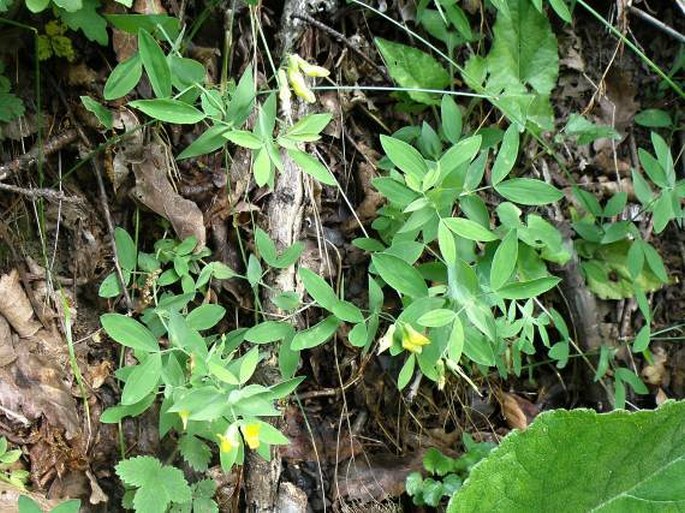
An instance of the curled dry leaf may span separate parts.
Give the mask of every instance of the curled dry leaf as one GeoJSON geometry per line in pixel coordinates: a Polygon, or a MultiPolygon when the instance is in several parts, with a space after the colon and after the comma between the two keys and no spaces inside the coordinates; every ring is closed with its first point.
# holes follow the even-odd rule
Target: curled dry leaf
{"type": "Polygon", "coordinates": [[[409,473],[422,470],[423,451],[401,456],[378,454],[354,458],[346,462],[341,463],[338,472],[338,484],[334,486],[336,498],[344,497],[349,501],[358,501],[363,504],[373,501],[382,501],[390,497],[397,497],[404,493],[406,478],[409,473]]]}
{"type": "Polygon", "coordinates": [[[136,179],[136,185],[133,191],[133,196],[145,206],[170,221],[179,239],[183,239],[193,235],[197,241],[197,249],[204,247],[206,240],[206,232],[202,213],[195,203],[179,195],[171,184],[169,177],[170,171],[166,154],[161,144],[152,142],[148,147],[143,161],[132,165],[136,179]]]}
{"type": "Polygon", "coordinates": [[[501,400],[501,404],[502,412],[509,426],[513,429],[525,429],[539,413],[538,408],[531,402],[515,394],[506,393],[502,393],[501,400]]]}
{"type": "Polygon", "coordinates": [[[80,434],[81,430],[77,414],[76,404],[69,388],[64,381],[64,371],[56,366],[50,361],[27,352],[22,348],[17,351],[17,358],[12,364],[0,369],[0,402],[6,414],[10,411],[9,418],[15,420],[23,417],[31,421],[38,419],[41,415],[45,415],[50,424],[65,430],[67,439],[71,439],[80,434]]]}
{"type": "Polygon", "coordinates": [[[42,327],[41,323],[35,318],[33,309],[28,297],[21,286],[20,281],[19,274],[15,268],[11,272],[0,277],[0,314],[2,314],[16,332],[23,338],[29,337],[37,333],[42,327]]]}

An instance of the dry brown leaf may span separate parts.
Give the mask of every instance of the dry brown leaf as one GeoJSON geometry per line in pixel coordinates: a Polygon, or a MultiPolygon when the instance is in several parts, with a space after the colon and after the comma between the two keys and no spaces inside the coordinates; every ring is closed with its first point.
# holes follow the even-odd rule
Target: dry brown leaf
{"type": "Polygon", "coordinates": [[[503,415],[509,426],[513,429],[525,429],[539,413],[538,408],[531,402],[515,394],[503,392],[501,396],[501,406],[503,415]]]}
{"type": "Polygon", "coordinates": [[[28,297],[24,291],[20,282],[19,274],[15,268],[11,272],[0,277],[0,314],[3,315],[12,327],[22,338],[27,338],[37,333],[42,327],[41,323],[35,318],[33,309],[28,297]]]}
{"type": "Polygon", "coordinates": [[[423,451],[403,456],[398,456],[387,454],[377,454],[366,457],[358,457],[340,464],[338,471],[337,487],[334,484],[335,498],[344,497],[348,500],[366,503],[373,501],[382,501],[390,497],[397,497],[404,493],[406,478],[410,472],[422,470],[423,451]]]}
{"type": "Polygon", "coordinates": [[[5,409],[5,413],[12,412],[18,416],[22,416],[31,421],[38,419],[41,415],[45,415],[50,425],[65,430],[67,439],[72,439],[80,434],[81,430],[76,408],[76,404],[69,387],[64,382],[64,370],[59,368],[50,361],[27,352],[25,348],[21,346],[17,351],[17,359],[11,364],[0,369],[0,404],[5,409]]]}
{"type": "Polygon", "coordinates": [[[169,169],[165,152],[161,144],[152,142],[148,147],[143,161],[132,165],[136,179],[136,185],[133,191],[133,196],[145,206],[170,221],[179,239],[184,239],[193,235],[197,241],[197,249],[204,247],[206,240],[206,232],[202,213],[197,205],[193,202],[180,196],[173,187],[169,179],[169,169]]]}

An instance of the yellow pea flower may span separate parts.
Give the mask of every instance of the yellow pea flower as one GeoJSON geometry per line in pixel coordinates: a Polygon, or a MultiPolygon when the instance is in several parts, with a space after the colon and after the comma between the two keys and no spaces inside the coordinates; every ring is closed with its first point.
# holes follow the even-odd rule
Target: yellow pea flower
{"type": "Polygon", "coordinates": [[[402,346],[404,349],[413,353],[420,354],[422,351],[423,346],[430,344],[430,339],[421,333],[417,331],[409,324],[403,325],[402,346]]]}
{"type": "Polygon", "coordinates": [[[378,354],[382,353],[391,347],[393,343],[393,338],[396,331],[396,325],[392,323],[388,328],[385,334],[379,339],[378,354]]]}
{"type": "Polygon", "coordinates": [[[304,77],[299,69],[288,67],[288,79],[295,94],[309,103],[315,103],[315,95],[307,85],[304,77]]]}
{"type": "Polygon", "coordinates": [[[182,410],[178,412],[179,417],[181,418],[183,429],[186,430],[189,417],[190,413],[188,410],[182,410]]]}
{"type": "Polygon", "coordinates": [[[241,428],[243,435],[243,437],[249,448],[254,450],[258,448],[260,444],[259,435],[261,428],[261,424],[257,423],[252,423],[242,426],[241,428]]]}
{"type": "Polygon", "coordinates": [[[217,433],[219,434],[215,435],[218,437],[220,450],[222,453],[226,453],[230,452],[234,449],[239,445],[238,435],[236,426],[233,424],[228,428],[224,434],[217,433]]]}
{"type": "Polygon", "coordinates": [[[279,98],[282,103],[289,103],[291,99],[291,94],[290,89],[288,86],[288,81],[286,73],[284,69],[280,68],[278,71],[279,98]]]}
{"type": "Polygon", "coordinates": [[[310,77],[325,77],[330,74],[329,70],[320,66],[310,64],[305,60],[295,53],[291,58],[296,64],[302,72],[306,75],[310,77]]]}

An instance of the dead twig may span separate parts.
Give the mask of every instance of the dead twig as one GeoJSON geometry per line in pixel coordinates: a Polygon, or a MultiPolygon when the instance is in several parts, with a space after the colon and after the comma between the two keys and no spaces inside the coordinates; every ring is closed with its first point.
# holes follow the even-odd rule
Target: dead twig
{"type": "MultiPolygon", "coordinates": [[[[107,196],[103,178],[103,172],[97,158],[92,159],[93,168],[98,187],[99,198],[108,231],[109,240],[113,253],[113,261],[117,278],[120,286],[126,307],[130,313],[133,309],[133,303],[126,287],[127,283],[123,276],[123,272],[118,259],[114,234],[114,227],[109,208],[107,196]]],[[[49,78],[58,94],[62,103],[67,111],[69,117],[75,128],[74,130],[88,151],[90,152],[94,146],[77,121],[62,89],[54,78],[49,74],[49,78]]]]}
{"type": "Polygon", "coordinates": [[[3,181],[11,175],[23,169],[29,169],[31,166],[36,165],[39,159],[44,159],[48,156],[66,147],[72,143],[78,138],[78,132],[74,129],[69,129],[49,140],[42,146],[36,145],[26,153],[7,163],[0,165],[0,181],[3,181]]]}
{"type": "Polygon", "coordinates": [[[29,189],[8,184],[0,183],[0,190],[4,190],[10,192],[20,194],[33,199],[42,198],[52,202],[58,202],[60,201],[68,203],[80,204],[84,203],[83,199],[75,196],[67,196],[61,191],[57,191],[47,188],[39,188],[29,189]]]}
{"type": "Polygon", "coordinates": [[[684,44],[685,42],[685,36],[666,24],[647,13],[633,6],[630,6],[629,9],[632,14],[634,14],[646,22],[651,24],[668,35],[684,44]]]}
{"type": "Polygon", "coordinates": [[[304,21],[326,33],[348,48],[379,72],[387,82],[393,82],[387,71],[381,66],[375,62],[368,56],[364,53],[345,36],[339,32],[314,18],[308,14],[304,13],[296,13],[291,16],[304,21]]]}

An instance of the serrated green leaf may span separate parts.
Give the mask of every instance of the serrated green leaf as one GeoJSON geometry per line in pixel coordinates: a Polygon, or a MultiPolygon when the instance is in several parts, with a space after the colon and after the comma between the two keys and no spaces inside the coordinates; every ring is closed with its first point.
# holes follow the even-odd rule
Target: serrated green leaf
{"type": "Polygon", "coordinates": [[[103,46],[108,44],[107,20],[96,11],[100,6],[100,0],[82,0],[82,4],[80,8],[74,9],[71,13],[67,10],[60,12],[60,17],[67,25],[71,29],[75,31],[81,29],[89,40],[94,41],[103,46]]]}
{"type": "Polygon", "coordinates": [[[587,410],[543,412],[525,431],[513,431],[489,456],[473,469],[468,480],[452,499],[447,509],[448,513],[493,512],[522,513],[550,511],[607,513],[612,512],[677,511],[685,496],[685,481],[680,478],[685,470],[685,424],[681,421],[685,416],[685,402],[666,402],[657,410],[632,413],[617,410],[606,415],[587,410]],[[578,479],[578,476],[592,476],[592,479],[578,479]],[[615,462],[631,462],[619,466],[615,462]]]}
{"type": "MultiPolygon", "coordinates": [[[[389,74],[399,86],[410,89],[428,89],[439,90],[447,88],[450,82],[449,75],[442,65],[436,61],[433,57],[418,49],[413,47],[379,38],[375,38],[374,42],[387,66],[389,74]]],[[[408,91],[409,96],[415,101],[430,105],[438,103],[433,94],[419,91],[408,91]]]]}

